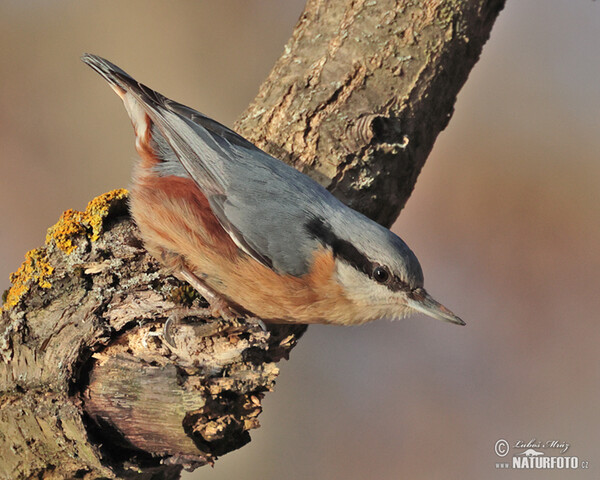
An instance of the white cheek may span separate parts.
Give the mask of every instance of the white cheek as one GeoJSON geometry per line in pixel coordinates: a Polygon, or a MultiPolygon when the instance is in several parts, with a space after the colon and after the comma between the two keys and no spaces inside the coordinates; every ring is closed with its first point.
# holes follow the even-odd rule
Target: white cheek
{"type": "Polygon", "coordinates": [[[397,303],[396,295],[385,286],[378,284],[367,276],[346,263],[340,261],[336,261],[336,270],[338,281],[344,289],[346,296],[353,301],[365,305],[388,305],[397,303]]]}

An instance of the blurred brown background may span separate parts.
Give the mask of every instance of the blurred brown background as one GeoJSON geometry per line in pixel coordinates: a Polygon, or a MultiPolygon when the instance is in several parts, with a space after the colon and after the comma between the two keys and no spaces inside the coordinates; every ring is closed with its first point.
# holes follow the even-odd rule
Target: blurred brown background
{"type": "MultiPolygon", "coordinates": [[[[572,444],[568,454],[590,461],[589,471],[527,471],[518,478],[598,478],[600,470],[599,277],[600,256],[600,3],[587,0],[509,0],[475,69],[461,92],[451,124],[441,135],[395,228],[419,256],[424,268],[428,290],[469,323],[465,329],[417,316],[401,322],[377,322],[360,328],[311,327],[282,370],[276,392],[267,396],[261,424],[250,445],[219,460],[214,469],[204,468],[184,477],[214,479],[359,479],[516,478],[516,472],[496,469],[495,441],[559,440],[572,444]]],[[[107,190],[127,185],[134,152],[132,130],[120,101],[78,58],[85,51],[107,57],[152,87],[230,125],[254,95],[281,50],[303,7],[302,0],[198,2],[118,1],[0,1],[0,289],[8,287],[8,274],[18,267],[26,250],[42,244],[46,230],[66,208],[84,208],[89,199],[107,190]]]]}

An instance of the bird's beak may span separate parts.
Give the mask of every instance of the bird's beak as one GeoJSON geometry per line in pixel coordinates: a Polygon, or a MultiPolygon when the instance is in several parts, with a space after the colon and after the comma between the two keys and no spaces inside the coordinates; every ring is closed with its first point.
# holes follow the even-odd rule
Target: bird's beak
{"type": "Polygon", "coordinates": [[[414,310],[436,319],[464,326],[465,322],[448,309],[434,299],[421,287],[410,292],[408,299],[408,306],[414,310]]]}

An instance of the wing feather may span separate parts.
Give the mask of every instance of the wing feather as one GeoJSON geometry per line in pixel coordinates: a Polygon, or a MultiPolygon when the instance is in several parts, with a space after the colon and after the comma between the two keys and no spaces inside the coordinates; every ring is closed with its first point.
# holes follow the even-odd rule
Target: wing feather
{"type": "Polygon", "coordinates": [[[298,276],[308,273],[317,240],[306,234],[306,223],[314,218],[327,218],[337,212],[341,203],[319,184],[286,164],[272,157],[230,129],[197,111],[169,99],[138,82],[113,64],[97,56],[84,55],[83,59],[115,87],[132,95],[141,104],[180,163],[207,198],[215,215],[223,227],[240,248],[260,263],[278,272],[298,276]]]}

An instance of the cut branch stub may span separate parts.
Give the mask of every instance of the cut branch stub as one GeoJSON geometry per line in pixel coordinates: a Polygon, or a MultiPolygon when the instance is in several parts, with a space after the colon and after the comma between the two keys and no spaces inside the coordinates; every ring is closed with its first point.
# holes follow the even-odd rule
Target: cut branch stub
{"type": "Polygon", "coordinates": [[[1,458],[0,478],[10,478],[13,471],[27,471],[31,477],[44,469],[44,442],[30,442],[31,419],[37,428],[50,431],[55,442],[77,437],[72,448],[57,448],[53,460],[65,479],[74,476],[74,472],[101,471],[104,476],[133,476],[154,471],[161,464],[171,465],[177,471],[213,462],[215,458],[249,442],[248,430],[257,427],[263,393],[272,390],[278,371],[275,363],[289,353],[306,326],[276,327],[264,332],[257,321],[250,320],[237,324],[210,317],[203,299],[165,272],[144,250],[137,229],[126,214],[126,194],[112,192],[89,204],[105,206],[101,218],[94,217],[91,206],[86,212],[69,212],[49,231],[48,244],[37,251],[35,266],[9,296],[13,302],[3,310],[0,332],[0,390],[14,393],[0,408],[0,432],[17,432],[1,458]],[[174,348],[153,332],[161,331],[164,321],[171,315],[177,316],[170,335],[174,348]],[[73,405],[67,417],[54,405],[73,405]],[[51,272],[40,285],[38,270],[51,272]]]}

